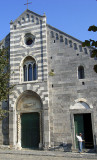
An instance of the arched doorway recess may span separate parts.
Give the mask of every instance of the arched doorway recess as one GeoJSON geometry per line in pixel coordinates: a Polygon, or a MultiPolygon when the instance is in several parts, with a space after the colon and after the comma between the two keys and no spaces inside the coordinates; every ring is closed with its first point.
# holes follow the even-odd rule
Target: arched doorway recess
{"type": "Polygon", "coordinates": [[[82,133],[83,139],[86,141],[83,144],[83,148],[88,149],[92,149],[94,148],[94,144],[93,129],[93,113],[92,109],[93,107],[89,105],[87,105],[89,104],[81,100],[79,101],[77,101],[74,105],[70,106],[71,115],[72,119],[72,125],[73,141],[73,147],[74,149],[78,148],[78,142],[76,138],[76,134],[82,133]]]}
{"type": "Polygon", "coordinates": [[[37,149],[41,148],[43,143],[42,136],[42,104],[40,97],[34,92],[30,91],[26,91],[22,93],[22,94],[19,98],[17,104],[17,111],[16,109],[17,115],[17,141],[18,147],[24,148],[37,149]]]}

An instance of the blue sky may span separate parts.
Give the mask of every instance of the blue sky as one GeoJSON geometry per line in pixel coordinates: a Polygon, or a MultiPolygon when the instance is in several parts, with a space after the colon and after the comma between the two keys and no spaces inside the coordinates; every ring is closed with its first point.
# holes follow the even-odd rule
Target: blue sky
{"type": "MultiPolygon", "coordinates": [[[[29,10],[30,10],[37,13],[41,15],[45,12],[45,13],[47,17],[47,23],[54,27],[59,29],[68,34],[82,41],[83,41],[86,39],[93,39],[97,40],[97,33],[90,32],[88,31],[88,27],[91,25],[97,25],[97,1],[95,0],[29,0],[29,2],[33,2],[31,3],[33,4],[29,5],[29,10]]],[[[0,40],[2,40],[10,31],[10,21],[13,20],[13,21],[25,11],[27,7],[24,5],[27,1],[28,0],[1,0],[0,3],[0,40]]]]}

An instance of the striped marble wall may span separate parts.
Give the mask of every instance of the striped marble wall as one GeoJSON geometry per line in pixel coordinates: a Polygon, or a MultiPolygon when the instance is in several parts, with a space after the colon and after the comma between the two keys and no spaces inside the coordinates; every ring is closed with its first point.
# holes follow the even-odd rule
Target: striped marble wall
{"type": "Polygon", "coordinates": [[[9,134],[10,144],[14,145],[15,146],[17,142],[16,138],[16,107],[17,101],[20,95],[27,90],[31,90],[39,95],[42,101],[43,105],[43,109],[44,115],[43,119],[44,119],[43,125],[46,125],[46,131],[44,128],[44,138],[44,142],[46,146],[49,142],[49,127],[48,108],[48,91],[47,78],[48,74],[47,59],[47,38],[46,21],[46,17],[45,15],[41,16],[36,14],[35,13],[28,10],[26,10],[20,17],[13,22],[11,20],[10,27],[10,59],[11,73],[10,84],[15,84],[15,86],[13,92],[14,93],[9,96],[9,106],[11,113],[10,111],[9,122],[9,129],[10,127],[9,134]],[[23,62],[26,57],[32,57],[35,59],[37,66],[38,70],[37,75],[37,80],[30,82],[32,81],[25,81],[24,83],[23,76],[24,76],[23,69],[23,62]],[[25,34],[29,33],[35,37],[35,41],[30,45],[26,45],[25,38],[25,34]]]}

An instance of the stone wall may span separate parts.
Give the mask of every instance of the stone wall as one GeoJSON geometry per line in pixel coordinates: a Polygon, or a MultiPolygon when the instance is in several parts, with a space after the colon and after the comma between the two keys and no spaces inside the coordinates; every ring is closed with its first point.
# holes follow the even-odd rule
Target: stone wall
{"type": "Polygon", "coordinates": [[[86,113],[90,112],[92,115],[93,132],[93,136],[97,136],[96,129],[97,131],[97,126],[95,125],[97,120],[97,111],[96,113],[97,103],[96,93],[97,87],[97,74],[96,74],[93,69],[93,65],[97,62],[93,59],[89,57],[91,52],[88,48],[81,48],[81,41],[78,40],[48,25],[47,26],[47,40],[48,48],[47,46],[48,58],[48,71],[49,73],[53,72],[53,74],[49,74],[48,80],[49,88],[49,96],[50,118],[50,124],[51,140],[51,144],[53,147],[54,143],[59,142],[59,144],[63,142],[67,143],[72,144],[73,148],[75,147],[74,142],[75,137],[74,132],[74,119],[73,115],[77,113],[82,113],[86,112],[86,113]],[[83,101],[89,104],[90,108],[88,109],[84,109],[80,108],[79,110],[74,108],[70,110],[70,106],[72,106],[76,103],[76,99],[78,101],[83,101]],[[84,79],[78,79],[78,69],[79,65],[84,67],[85,77],[84,79]]]}

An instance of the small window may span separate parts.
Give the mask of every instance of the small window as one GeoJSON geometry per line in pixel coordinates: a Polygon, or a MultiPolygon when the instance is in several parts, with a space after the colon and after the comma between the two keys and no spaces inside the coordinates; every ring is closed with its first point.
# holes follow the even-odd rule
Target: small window
{"type": "Polygon", "coordinates": [[[89,50],[90,56],[92,55],[92,50],[89,50]]]}
{"type": "Polygon", "coordinates": [[[63,42],[63,36],[60,36],[60,42],[63,42]]]}
{"type": "Polygon", "coordinates": [[[33,23],[34,21],[34,16],[31,16],[31,19],[33,23]]]}
{"type": "Polygon", "coordinates": [[[40,24],[42,24],[42,20],[40,20],[40,24]]]}
{"type": "Polygon", "coordinates": [[[65,44],[68,45],[68,41],[66,37],[65,40],[65,44]]]}
{"type": "Polygon", "coordinates": [[[29,14],[26,15],[26,20],[29,21],[29,14]]]}
{"type": "Polygon", "coordinates": [[[25,22],[24,16],[22,19],[22,22],[25,22]]]}
{"type": "Polygon", "coordinates": [[[84,71],[84,67],[83,66],[79,66],[78,69],[78,79],[84,79],[85,78],[84,71]]]}
{"type": "Polygon", "coordinates": [[[82,45],[79,45],[79,51],[82,52],[82,45]]]}
{"type": "Polygon", "coordinates": [[[70,39],[69,44],[71,48],[72,46],[72,41],[70,39]]]}
{"type": "Polygon", "coordinates": [[[51,38],[54,38],[54,32],[52,31],[49,33],[51,34],[51,38]]]}
{"type": "Polygon", "coordinates": [[[77,50],[77,45],[78,44],[74,43],[74,49],[77,50]]]}
{"type": "Polygon", "coordinates": [[[18,23],[19,27],[21,24],[21,22],[19,20],[18,23]]]}
{"type": "Polygon", "coordinates": [[[54,72],[54,69],[51,69],[51,72],[54,72]]]}
{"type": "Polygon", "coordinates": [[[14,30],[16,30],[16,25],[14,25],[14,30]]]}
{"type": "Polygon", "coordinates": [[[39,24],[39,20],[40,19],[36,18],[36,24],[39,24]]]}
{"type": "Polygon", "coordinates": [[[85,54],[87,54],[87,49],[85,47],[84,50],[85,54]]]}
{"type": "Polygon", "coordinates": [[[27,18],[29,18],[29,14],[27,14],[27,18]]]}
{"type": "Polygon", "coordinates": [[[56,40],[60,39],[59,38],[58,34],[56,32],[56,40]]]}

